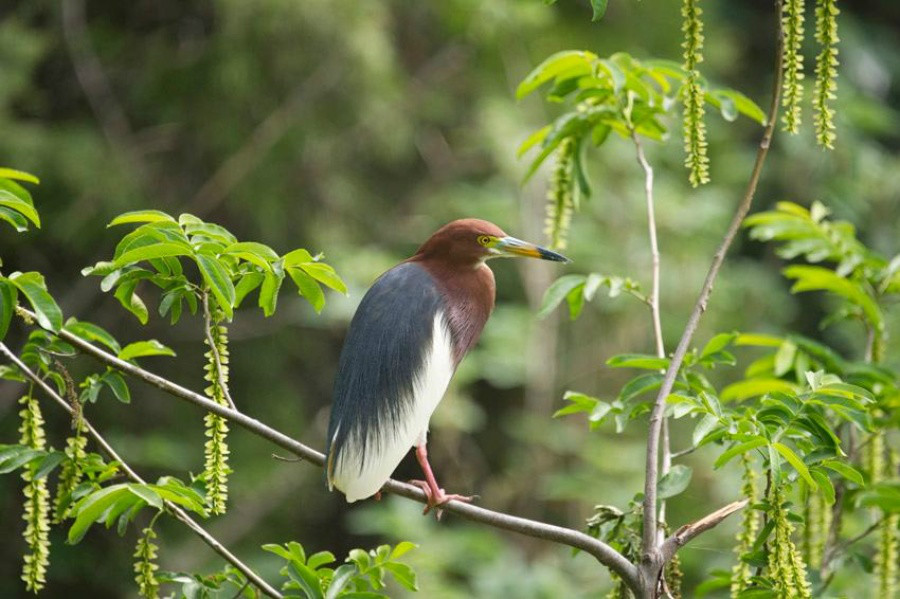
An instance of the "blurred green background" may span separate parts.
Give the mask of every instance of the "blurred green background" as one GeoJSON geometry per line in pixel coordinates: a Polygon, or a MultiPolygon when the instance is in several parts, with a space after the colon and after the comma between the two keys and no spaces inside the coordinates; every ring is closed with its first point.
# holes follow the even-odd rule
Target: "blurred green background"
{"type": "MultiPolygon", "coordinates": [[[[145,365],[190,388],[202,389],[202,330],[196,318],[173,327],[156,317],[144,328],[79,269],[111,255],[121,231],[104,229],[113,215],[140,207],[192,213],[282,251],[298,247],[323,252],[352,289],[348,299],[332,294],[322,315],[285,291],[274,318],[246,308],[237,314],[232,331],[232,393],[242,410],[315,447],[323,447],[331,384],[344,331],[356,304],[376,276],[410,253],[436,228],[454,218],[478,215],[521,237],[541,242],[547,172],[520,186],[526,164],[514,155],[519,142],[554,114],[537,96],[517,104],[512,96],[517,82],[549,53],[572,48],[681,60],[678,2],[613,0],[602,23],[591,24],[588,3],[565,0],[550,8],[538,0],[447,0],[443,2],[320,0],[13,1],[0,8],[0,164],[37,173],[43,182],[34,194],[45,228],[19,236],[4,230],[0,243],[4,270],[41,270],[64,312],[105,326],[124,342],[154,337],[177,349],[178,358],[150,358],[145,365]]],[[[574,220],[567,268],[532,261],[495,263],[499,302],[477,349],[466,359],[432,423],[430,451],[439,479],[451,492],[480,494],[479,505],[579,528],[595,503],[625,504],[643,484],[643,421],[633,422],[622,436],[607,428],[590,434],[583,418],[550,419],[567,388],[610,398],[630,374],[603,366],[613,353],[653,351],[646,308],[627,298],[598,298],[575,325],[560,313],[540,322],[534,316],[545,288],[563,272],[628,275],[649,285],[649,262],[641,175],[628,142],[614,140],[587,156],[595,193],[574,220]]],[[[231,512],[207,525],[224,543],[273,580],[279,564],[258,546],[297,539],[309,550],[331,549],[342,559],[349,548],[408,539],[421,545],[410,557],[425,597],[597,597],[609,579],[591,557],[447,517],[441,524],[419,516],[419,506],[394,498],[347,506],[340,495],[327,493],[318,468],[273,460],[273,446],[240,430],[233,430],[231,512]]],[[[900,183],[900,85],[900,6],[893,0],[842,1],[837,151],[818,150],[809,127],[795,139],[778,133],[757,194],[757,210],[781,200],[824,202],[858,227],[863,240],[888,255],[897,254],[900,183]]],[[[708,113],[712,183],[695,191],[687,185],[680,138],[647,148],[657,173],[664,333],[673,350],[722,232],[749,174],[760,128],[746,119],[731,124],[708,113]]],[[[791,297],[770,248],[740,238],[720,278],[696,342],[722,330],[797,331],[825,339],[847,354],[859,353],[863,336],[851,326],[818,330],[825,300],[818,295],[791,297]]],[[[106,398],[87,413],[145,478],[170,473],[183,477],[202,470],[202,413],[135,382],[130,407],[106,398]]],[[[772,74],[773,16],[771,3],[735,0],[704,4],[707,38],[704,75],[766,104],[772,74]]],[[[63,530],[55,530],[46,597],[105,597],[135,595],[130,562],[135,537],[96,529],[79,546],[65,546],[63,530]]],[[[671,504],[670,521],[679,524],[737,498],[737,472],[711,470],[710,449],[685,458],[696,469],[692,485],[671,504]]],[[[20,480],[0,476],[0,597],[20,596],[20,480]]],[[[215,555],[175,522],[160,522],[161,565],[164,570],[212,571],[222,565],[215,555]]],[[[713,568],[730,568],[730,521],[681,551],[689,590],[713,568]]],[[[0,440],[17,439],[17,385],[0,385],[0,440]]],[[[52,442],[61,443],[69,422],[51,407],[44,408],[52,442]]],[[[861,578],[849,567],[831,590],[862,597],[861,578]]],[[[674,426],[674,448],[687,446],[690,422],[674,426]]],[[[415,460],[406,459],[396,476],[416,475],[415,460]]],[[[737,377],[740,366],[717,373],[722,383],[737,377]]],[[[898,363],[896,336],[887,358],[898,363]]],[[[808,58],[815,53],[809,20],[808,58]]]]}

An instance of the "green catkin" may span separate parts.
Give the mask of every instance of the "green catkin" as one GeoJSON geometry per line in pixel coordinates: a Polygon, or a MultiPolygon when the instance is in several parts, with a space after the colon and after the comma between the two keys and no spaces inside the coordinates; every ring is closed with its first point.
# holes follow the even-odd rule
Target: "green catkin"
{"type": "Polygon", "coordinates": [[[631,599],[633,596],[625,583],[619,576],[612,572],[610,572],[610,576],[613,583],[613,588],[606,594],[605,599],[631,599]]]}
{"type": "MultiPolygon", "coordinates": [[[[898,559],[900,559],[900,539],[898,535],[898,524],[900,524],[900,514],[884,514],[884,520],[878,528],[878,538],[876,552],[874,557],[875,575],[877,579],[879,591],[878,595],[879,599],[891,599],[896,597],[897,589],[898,559]]],[[[885,440],[883,431],[872,435],[868,456],[870,479],[872,484],[888,479],[895,479],[897,475],[898,457],[896,450],[891,450],[885,461],[885,440]]]]}
{"type": "Polygon", "coordinates": [[[149,599],[154,599],[158,598],[159,584],[155,574],[158,566],[155,562],[158,552],[158,547],[152,541],[157,537],[151,525],[143,529],[142,534],[139,538],[133,556],[135,560],[134,566],[135,580],[138,586],[140,596],[149,599]]]}
{"type": "Polygon", "coordinates": [[[829,103],[836,98],[838,67],[838,45],[837,16],[840,12],[837,6],[837,0],[817,0],[815,9],[816,21],[815,39],[822,47],[816,59],[814,95],[813,99],[814,119],[817,143],[828,149],[833,149],[836,136],[834,122],[834,112],[829,103]]]}
{"type": "Polygon", "coordinates": [[[811,587],[808,580],[806,566],[803,559],[792,540],[793,527],[787,517],[788,510],[784,506],[785,499],[783,485],[772,482],[769,495],[769,516],[774,522],[774,531],[769,542],[768,575],[774,584],[773,588],[776,599],[811,599],[811,587]]]}
{"type": "MultiPolygon", "coordinates": [[[[744,510],[741,525],[736,537],[737,543],[735,550],[738,557],[738,563],[733,567],[730,590],[732,598],[737,598],[741,592],[749,587],[753,573],[750,564],[741,560],[741,556],[750,551],[752,547],[760,528],[760,514],[758,510],[749,507],[744,510]]],[[[760,498],[756,472],[753,468],[751,457],[746,453],[741,456],[743,475],[742,496],[748,499],[750,506],[758,502],[760,498]]]]}
{"type": "Polygon", "coordinates": [[[567,237],[571,222],[571,218],[574,207],[574,186],[573,175],[576,145],[574,138],[567,138],[561,142],[557,150],[557,162],[552,174],[551,183],[547,198],[545,233],[548,237],[548,244],[552,249],[559,250],[565,249],[567,237]]]}
{"type": "MultiPolygon", "coordinates": [[[[232,471],[228,465],[229,451],[227,440],[228,427],[225,419],[215,414],[209,413],[205,416],[205,468],[203,476],[207,486],[207,501],[213,514],[225,514],[228,494],[228,476],[232,471]]],[[[216,362],[215,355],[212,347],[204,354],[207,360],[204,379],[210,383],[205,390],[208,396],[221,405],[227,405],[225,390],[222,385],[228,385],[228,362],[229,356],[227,340],[227,328],[216,321],[211,326],[211,334],[221,366],[221,372],[216,362]]]]}
{"type": "MultiPolygon", "coordinates": [[[[36,593],[42,589],[46,582],[46,572],[49,562],[50,543],[49,539],[50,517],[49,495],[46,476],[36,480],[32,479],[33,471],[27,468],[22,472],[22,478],[25,482],[24,494],[25,498],[23,516],[26,526],[23,536],[30,551],[24,555],[21,579],[25,582],[26,590],[36,593]]],[[[47,444],[43,427],[44,421],[37,400],[29,394],[19,401],[25,407],[20,412],[21,424],[18,430],[21,434],[20,443],[33,449],[44,450],[47,444]]]]}
{"type": "Polygon", "coordinates": [[[803,57],[801,51],[804,33],[804,0],[785,0],[782,7],[782,24],[784,32],[784,45],[783,66],[784,72],[782,105],[785,109],[782,122],[784,130],[793,134],[798,133],[801,122],[801,103],[803,96],[803,57]]]}
{"type": "Polygon", "coordinates": [[[683,104],[683,136],[686,155],[685,164],[689,171],[689,181],[693,187],[707,183],[709,179],[706,131],[704,120],[705,108],[704,92],[698,67],[699,63],[703,61],[703,23],[701,19],[702,11],[699,6],[699,0],[683,0],[682,9],[684,40],[682,44],[684,61],[684,69],[688,74],[681,92],[683,104]]]}
{"type": "Polygon", "coordinates": [[[676,553],[666,565],[664,572],[664,576],[669,594],[672,599],[682,599],[682,589],[683,573],[681,566],[680,559],[676,553]]]}
{"type": "Polygon", "coordinates": [[[66,439],[66,447],[64,451],[66,458],[62,465],[56,490],[54,505],[53,523],[59,523],[66,518],[71,507],[70,501],[71,493],[81,481],[83,475],[82,466],[83,461],[86,457],[86,450],[87,439],[83,434],[83,422],[79,417],[75,423],[75,434],[66,439]]]}
{"type": "Polygon", "coordinates": [[[831,521],[831,511],[822,493],[814,493],[807,490],[804,505],[804,517],[803,542],[805,558],[810,568],[821,568],[826,541],[831,521]]]}

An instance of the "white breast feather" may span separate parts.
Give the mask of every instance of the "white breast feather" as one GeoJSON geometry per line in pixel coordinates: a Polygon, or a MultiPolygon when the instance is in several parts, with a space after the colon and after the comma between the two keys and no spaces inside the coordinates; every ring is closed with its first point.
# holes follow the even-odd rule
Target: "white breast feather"
{"type": "Polygon", "coordinates": [[[349,503],[372,496],[382,487],[411,447],[425,442],[430,418],[444,395],[453,373],[452,342],[444,314],[438,311],[433,324],[432,347],[413,386],[413,397],[410,403],[410,410],[396,426],[395,430],[386,432],[379,447],[369,444],[364,467],[360,473],[360,451],[350,438],[342,449],[330,482],[344,493],[349,503]]]}

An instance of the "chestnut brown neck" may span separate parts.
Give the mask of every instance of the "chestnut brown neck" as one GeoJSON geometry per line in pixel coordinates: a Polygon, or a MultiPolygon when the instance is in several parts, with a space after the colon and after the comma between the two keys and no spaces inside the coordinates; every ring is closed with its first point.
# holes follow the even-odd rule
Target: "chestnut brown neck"
{"type": "Polygon", "coordinates": [[[464,356],[477,341],[493,309],[495,300],[495,280],[491,269],[482,261],[471,263],[434,259],[418,254],[408,261],[418,263],[431,274],[445,299],[446,314],[453,342],[454,366],[458,365],[464,356]]]}

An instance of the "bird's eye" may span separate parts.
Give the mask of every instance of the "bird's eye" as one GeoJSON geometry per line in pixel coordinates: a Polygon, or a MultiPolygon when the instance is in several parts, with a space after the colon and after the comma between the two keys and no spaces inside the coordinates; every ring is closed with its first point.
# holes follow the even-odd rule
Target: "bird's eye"
{"type": "Polygon", "coordinates": [[[478,243],[483,246],[487,247],[490,243],[491,240],[489,236],[485,235],[482,235],[477,238],[478,243]]]}

